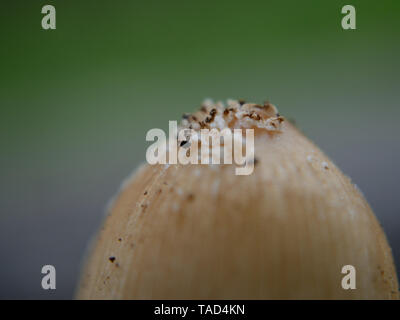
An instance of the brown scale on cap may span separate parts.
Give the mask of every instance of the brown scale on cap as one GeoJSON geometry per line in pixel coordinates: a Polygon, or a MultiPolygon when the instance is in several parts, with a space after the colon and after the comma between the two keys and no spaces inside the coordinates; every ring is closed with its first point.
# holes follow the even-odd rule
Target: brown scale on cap
{"type": "Polygon", "coordinates": [[[272,104],[268,102],[264,102],[264,104],[247,103],[243,100],[228,100],[226,107],[222,102],[214,103],[207,101],[201,106],[200,110],[192,114],[184,114],[181,124],[181,128],[185,128],[197,130],[206,128],[211,129],[215,128],[221,130],[225,128],[259,129],[263,129],[269,132],[280,132],[282,126],[280,126],[284,119],[278,112],[276,107],[272,104]]]}

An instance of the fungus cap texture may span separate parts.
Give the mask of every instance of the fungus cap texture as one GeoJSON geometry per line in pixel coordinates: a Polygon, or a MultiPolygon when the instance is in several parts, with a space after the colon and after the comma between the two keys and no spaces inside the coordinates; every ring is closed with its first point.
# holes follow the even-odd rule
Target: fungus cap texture
{"type": "Polygon", "coordinates": [[[144,165],[123,186],[109,210],[103,226],[93,244],[89,258],[83,273],[77,297],[84,299],[398,299],[398,284],[390,248],[385,236],[370,207],[356,186],[311,142],[300,133],[298,129],[281,117],[274,106],[268,104],[260,105],[229,101],[227,107],[207,101],[198,113],[183,116],[182,127],[248,128],[255,128],[255,153],[256,161],[254,172],[247,176],[234,175],[234,165],[144,165]],[[340,272],[345,264],[356,267],[356,290],[344,290],[341,285],[344,275],[340,272]]]}

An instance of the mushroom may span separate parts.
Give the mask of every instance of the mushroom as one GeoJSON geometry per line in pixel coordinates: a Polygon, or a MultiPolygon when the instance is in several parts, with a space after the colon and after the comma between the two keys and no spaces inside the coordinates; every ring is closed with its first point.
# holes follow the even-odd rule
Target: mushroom
{"type": "Polygon", "coordinates": [[[384,233],[366,200],[357,188],[326,155],[296,128],[277,113],[276,107],[270,104],[260,105],[232,101],[225,110],[221,105],[208,102],[206,110],[214,110],[211,115],[202,108],[194,117],[186,117],[185,126],[189,126],[193,121],[215,127],[250,128],[255,129],[255,168],[251,176],[234,175],[234,165],[142,165],[122,187],[109,211],[102,228],[94,242],[82,276],[77,295],[78,299],[395,299],[399,297],[398,284],[391,251],[384,233]],[[356,289],[343,288],[343,266],[354,266],[356,289]],[[109,262],[112,256],[118,263],[109,262]]]}

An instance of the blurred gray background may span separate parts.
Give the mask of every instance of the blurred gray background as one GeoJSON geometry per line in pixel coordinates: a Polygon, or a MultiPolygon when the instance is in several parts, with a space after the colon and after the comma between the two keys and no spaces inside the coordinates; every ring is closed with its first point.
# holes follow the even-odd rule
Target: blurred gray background
{"type": "Polygon", "coordinates": [[[399,195],[400,161],[399,135],[400,1],[350,1],[357,9],[357,30],[344,31],[341,27],[343,1],[152,1],[2,1],[0,8],[1,49],[0,54],[0,169],[0,298],[72,299],[86,245],[100,225],[106,203],[117,190],[121,182],[145,157],[147,130],[157,127],[167,130],[168,120],[179,119],[182,113],[195,110],[206,97],[217,99],[240,98],[255,102],[268,100],[277,105],[282,115],[296,120],[297,124],[362,190],[386,231],[396,262],[400,267],[400,199],[399,195]],[[41,30],[41,7],[52,3],[57,9],[57,30],[41,30]],[[53,264],[57,271],[57,290],[41,290],[41,266],[53,264]]]}

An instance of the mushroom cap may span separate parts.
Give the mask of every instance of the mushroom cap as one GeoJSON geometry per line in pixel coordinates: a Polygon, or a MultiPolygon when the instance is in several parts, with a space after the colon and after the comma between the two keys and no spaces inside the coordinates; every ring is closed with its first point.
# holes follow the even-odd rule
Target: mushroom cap
{"type": "MultiPolygon", "coordinates": [[[[124,184],[109,210],[103,226],[95,240],[83,273],[77,295],[78,299],[395,299],[399,297],[398,282],[391,252],[384,233],[367,202],[357,187],[335,165],[326,155],[289,122],[280,120],[277,132],[250,123],[246,125],[256,129],[255,140],[255,153],[256,161],[253,174],[245,176],[235,175],[235,165],[144,165],[124,184]],[[344,276],[341,269],[347,265],[355,266],[356,274],[356,289],[343,289],[341,284],[344,276]]],[[[250,112],[260,106],[240,104],[237,111],[250,112]]],[[[208,114],[214,107],[209,105],[195,117],[197,121],[202,112],[208,114]]],[[[261,120],[281,117],[272,113],[261,120]]],[[[217,116],[222,110],[217,106],[217,116]]]]}

